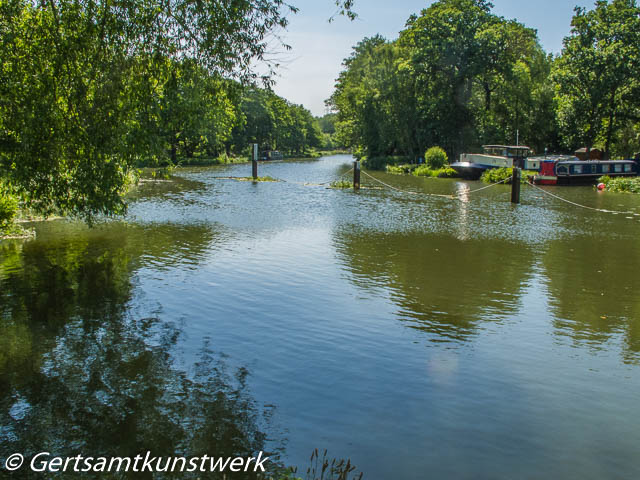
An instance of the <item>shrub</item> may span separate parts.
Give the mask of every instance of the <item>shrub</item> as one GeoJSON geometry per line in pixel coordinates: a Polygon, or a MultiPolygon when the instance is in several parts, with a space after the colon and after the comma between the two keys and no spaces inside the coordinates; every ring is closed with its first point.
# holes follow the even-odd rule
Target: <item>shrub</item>
{"type": "Polygon", "coordinates": [[[620,177],[612,178],[608,176],[604,176],[599,178],[598,182],[604,183],[607,191],[618,193],[629,193],[640,194],[640,178],[636,178],[620,177]]]}
{"type": "Polygon", "coordinates": [[[440,169],[444,167],[448,164],[448,158],[446,152],[441,148],[436,146],[428,149],[425,154],[425,164],[432,169],[440,169]]]}
{"type": "Polygon", "coordinates": [[[354,186],[353,182],[344,180],[338,180],[340,181],[335,181],[330,184],[331,188],[340,189],[350,189],[354,187],[354,186]]]}
{"type": "Polygon", "coordinates": [[[5,229],[10,226],[13,222],[17,214],[18,210],[18,202],[16,198],[4,189],[0,187],[0,229],[5,229]]]}
{"type": "Polygon", "coordinates": [[[458,172],[454,169],[450,167],[445,167],[438,170],[437,171],[437,177],[440,178],[455,178],[459,177],[459,176],[458,172]]]}
{"type": "Polygon", "coordinates": [[[413,172],[418,166],[414,164],[403,164],[401,165],[387,165],[386,168],[387,173],[396,174],[409,174],[413,172]]]}
{"type": "Polygon", "coordinates": [[[448,167],[433,169],[426,165],[422,165],[417,168],[412,172],[414,176],[422,177],[443,178],[455,178],[459,176],[457,172],[452,168],[448,167]]]}
{"type": "MultiPolygon", "coordinates": [[[[511,184],[511,179],[513,175],[513,168],[502,167],[504,168],[499,168],[489,169],[484,172],[481,177],[481,180],[486,183],[497,183],[504,182],[507,184],[511,184]]],[[[521,183],[528,183],[528,177],[537,175],[538,172],[522,170],[521,173],[521,183]]]]}

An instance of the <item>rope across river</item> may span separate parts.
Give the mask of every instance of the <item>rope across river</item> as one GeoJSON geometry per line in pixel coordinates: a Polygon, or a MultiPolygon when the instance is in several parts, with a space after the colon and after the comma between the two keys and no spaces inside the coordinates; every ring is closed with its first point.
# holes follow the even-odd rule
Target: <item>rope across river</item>
{"type": "MultiPolygon", "coordinates": [[[[396,192],[416,196],[435,197],[453,200],[459,200],[465,197],[508,182],[514,180],[511,176],[500,181],[472,190],[464,191],[457,194],[441,194],[422,192],[400,189],[381,180],[361,169],[360,172],[370,179],[379,184],[396,192]]],[[[578,203],[559,196],[530,182],[525,183],[525,184],[555,199],[573,206],[602,213],[607,213],[617,215],[623,215],[640,216],[640,213],[629,211],[620,211],[594,207],[578,203]]],[[[334,180],[329,180],[319,183],[294,181],[275,178],[272,180],[286,183],[297,184],[307,186],[325,186],[333,184],[336,181],[334,176],[334,180]]],[[[354,168],[352,168],[337,176],[338,179],[342,178],[354,171],[354,168]]],[[[241,179],[234,177],[218,177],[216,178],[237,179],[241,179]]],[[[519,204],[519,194],[517,202],[519,204]]]]}
{"type": "Polygon", "coordinates": [[[362,173],[373,180],[393,190],[403,193],[414,195],[434,196],[437,197],[453,199],[459,199],[465,196],[493,187],[497,185],[502,184],[510,180],[509,178],[503,180],[499,182],[488,185],[478,189],[460,193],[456,195],[437,194],[431,193],[419,192],[404,190],[394,187],[384,182],[369,174],[363,170],[362,173]]]}

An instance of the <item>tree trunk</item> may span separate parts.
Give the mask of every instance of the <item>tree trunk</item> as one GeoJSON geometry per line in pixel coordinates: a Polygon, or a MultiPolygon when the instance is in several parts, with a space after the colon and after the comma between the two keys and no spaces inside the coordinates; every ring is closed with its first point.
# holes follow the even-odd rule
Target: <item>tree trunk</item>
{"type": "Polygon", "coordinates": [[[176,143],[172,143],[171,145],[170,154],[171,162],[174,164],[178,163],[177,162],[177,147],[176,143]]]}
{"type": "Polygon", "coordinates": [[[609,123],[608,121],[606,140],[605,146],[604,159],[610,159],[610,146],[612,138],[614,119],[615,121],[615,99],[616,91],[614,90],[611,95],[610,103],[609,110],[610,108],[609,115],[609,123]]]}
{"type": "Polygon", "coordinates": [[[492,92],[487,83],[485,82],[483,85],[485,93],[485,111],[488,111],[487,112],[491,110],[491,94],[492,92]]]}

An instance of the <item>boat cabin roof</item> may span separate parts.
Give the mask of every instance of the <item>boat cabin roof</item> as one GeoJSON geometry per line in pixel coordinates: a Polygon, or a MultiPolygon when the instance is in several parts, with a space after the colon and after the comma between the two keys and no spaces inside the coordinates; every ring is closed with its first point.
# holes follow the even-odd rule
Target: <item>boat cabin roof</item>
{"type": "Polygon", "coordinates": [[[520,157],[525,157],[530,153],[530,148],[526,146],[518,146],[496,145],[483,145],[484,153],[495,154],[511,157],[513,156],[520,157]]]}
{"type": "Polygon", "coordinates": [[[483,145],[483,148],[497,148],[516,149],[524,149],[529,150],[531,149],[527,146],[522,145],[518,146],[498,145],[483,145]]]}
{"type": "Polygon", "coordinates": [[[588,160],[584,161],[580,160],[567,160],[563,161],[560,161],[564,164],[577,164],[581,165],[598,164],[620,164],[637,163],[633,160],[588,160]]]}
{"type": "Polygon", "coordinates": [[[534,160],[544,162],[548,162],[571,161],[579,161],[579,159],[572,155],[546,155],[548,156],[529,157],[529,160],[534,160]]]}

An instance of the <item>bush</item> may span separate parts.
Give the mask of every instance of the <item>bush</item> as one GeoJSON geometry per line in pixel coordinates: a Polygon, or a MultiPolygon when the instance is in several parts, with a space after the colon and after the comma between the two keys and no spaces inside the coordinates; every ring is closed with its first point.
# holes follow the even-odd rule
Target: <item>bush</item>
{"type": "Polygon", "coordinates": [[[608,191],[618,193],[629,193],[640,194],[640,178],[636,178],[620,177],[612,178],[608,176],[604,176],[600,178],[599,177],[598,182],[605,184],[605,190],[608,191]]]}
{"type": "Polygon", "coordinates": [[[402,164],[400,165],[387,165],[386,168],[387,173],[396,174],[400,175],[403,174],[409,174],[413,172],[418,166],[414,164],[402,164]]]}
{"type": "MultiPolygon", "coordinates": [[[[513,168],[502,167],[504,168],[499,168],[489,169],[484,172],[481,177],[481,180],[486,183],[497,183],[504,182],[507,184],[511,184],[511,179],[513,175],[513,168]]],[[[528,177],[537,175],[538,172],[522,170],[521,173],[521,183],[528,183],[528,177]]]]}
{"type": "Polygon", "coordinates": [[[422,165],[417,168],[412,172],[414,176],[422,177],[443,178],[455,178],[459,176],[457,172],[452,168],[448,167],[433,169],[426,165],[422,165]]]}
{"type": "Polygon", "coordinates": [[[437,174],[436,176],[439,178],[458,178],[459,176],[458,172],[454,169],[450,167],[446,167],[436,170],[437,174]]]}
{"type": "Polygon", "coordinates": [[[354,187],[354,186],[353,182],[345,180],[338,180],[340,181],[335,181],[330,184],[331,188],[338,189],[350,189],[354,187]]]}
{"type": "Polygon", "coordinates": [[[4,189],[0,188],[0,229],[4,230],[10,226],[13,222],[17,214],[18,210],[18,202],[16,198],[10,194],[4,189]]]}
{"type": "Polygon", "coordinates": [[[425,164],[432,169],[440,169],[445,167],[448,163],[448,158],[446,152],[442,148],[435,146],[427,150],[425,154],[425,164]]]}

